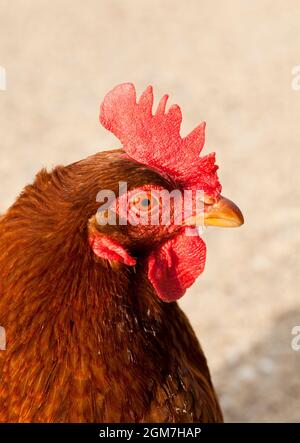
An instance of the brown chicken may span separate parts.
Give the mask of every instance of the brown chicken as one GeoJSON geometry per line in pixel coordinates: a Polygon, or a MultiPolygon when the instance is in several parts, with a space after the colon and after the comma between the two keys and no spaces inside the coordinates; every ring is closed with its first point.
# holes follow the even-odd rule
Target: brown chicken
{"type": "MultiPolygon", "coordinates": [[[[108,218],[114,213],[117,217],[117,224],[99,223],[99,190],[112,190],[120,203],[119,182],[127,182],[127,196],[134,194],[133,205],[148,214],[157,203],[150,190],[196,189],[195,184],[205,193],[202,215],[206,225],[237,226],[243,223],[242,215],[235,205],[221,196],[213,157],[197,158],[204,143],[204,124],[185,139],[179,137],[180,122],[179,107],[173,107],[165,114],[166,96],[161,102],[156,114],[152,116],[152,91],[148,88],[137,105],[133,85],[125,84],[117,87],[106,97],[101,109],[101,123],[121,138],[123,149],[103,152],[66,167],[59,166],[51,172],[41,171],[33,184],[26,187],[15,203],[0,220],[0,324],[6,331],[6,350],[0,351],[0,422],[221,422],[222,415],[212,384],[205,357],[186,317],[175,302],[203,270],[205,258],[205,246],[199,235],[185,235],[187,228],[192,230],[201,214],[195,212],[181,223],[174,223],[174,203],[170,222],[163,225],[121,223],[120,205],[100,211],[101,216],[108,218]],[[185,148],[189,145],[189,164],[180,144],[185,148]],[[171,143],[172,154],[166,152],[171,143]],[[188,173],[195,181],[187,180],[188,173]]],[[[161,217],[162,204],[157,205],[161,217]]]]}

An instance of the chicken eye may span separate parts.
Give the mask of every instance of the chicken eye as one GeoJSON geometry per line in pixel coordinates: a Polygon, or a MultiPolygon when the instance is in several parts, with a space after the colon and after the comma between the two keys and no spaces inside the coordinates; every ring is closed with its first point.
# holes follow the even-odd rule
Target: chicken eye
{"type": "Polygon", "coordinates": [[[157,204],[157,198],[150,192],[143,192],[134,196],[131,200],[131,205],[130,203],[131,208],[137,211],[143,212],[147,211],[151,211],[157,204]]]}
{"type": "Polygon", "coordinates": [[[141,206],[149,208],[151,205],[151,200],[149,198],[145,198],[141,200],[141,206]]]}

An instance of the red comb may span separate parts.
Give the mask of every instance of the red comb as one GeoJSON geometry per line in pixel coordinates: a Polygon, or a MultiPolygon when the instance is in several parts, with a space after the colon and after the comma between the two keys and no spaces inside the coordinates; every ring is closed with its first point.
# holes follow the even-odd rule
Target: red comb
{"type": "Polygon", "coordinates": [[[210,195],[218,197],[221,191],[221,187],[216,172],[218,168],[215,164],[215,154],[212,153],[203,157],[199,156],[205,141],[205,123],[203,122],[198,126],[187,136],[183,138],[179,135],[182,118],[180,107],[176,105],[171,106],[168,112],[165,111],[168,95],[163,96],[154,115],[152,114],[153,100],[153,93],[151,85],[146,89],[137,103],[134,85],[130,83],[125,83],[117,86],[107,94],[101,106],[100,117],[101,124],[115,135],[121,142],[126,153],[134,160],[168,174],[185,189],[199,189],[210,195]]]}

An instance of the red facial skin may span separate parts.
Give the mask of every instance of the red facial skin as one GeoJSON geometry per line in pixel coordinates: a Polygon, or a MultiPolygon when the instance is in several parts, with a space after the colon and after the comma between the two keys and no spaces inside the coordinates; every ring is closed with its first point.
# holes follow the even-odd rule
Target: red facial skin
{"type": "MultiPolygon", "coordinates": [[[[182,199],[173,200],[171,197],[169,206],[160,198],[162,187],[147,185],[132,190],[117,198],[109,210],[117,213],[115,220],[122,220],[139,227],[144,236],[155,236],[159,230],[165,239],[146,257],[147,275],[159,298],[166,302],[172,302],[183,296],[186,290],[204,270],[206,253],[206,246],[196,230],[184,225],[184,208],[182,199]],[[175,217],[174,213],[183,215],[180,219],[175,217]],[[160,224],[153,224],[153,216],[160,224]],[[142,203],[148,203],[148,207],[144,208],[142,203]],[[167,223],[163,224],[163,218],[167,223]]],[[[98,235],[94,233],[90,238],[90,244],[96,256],[100,258],[117,261],[132,267],[136,264],[136,260],[121,243],[104,235],[98,235]]],[[[195,198],[194,200],[192,213],[195,214],[195,198]]]]}

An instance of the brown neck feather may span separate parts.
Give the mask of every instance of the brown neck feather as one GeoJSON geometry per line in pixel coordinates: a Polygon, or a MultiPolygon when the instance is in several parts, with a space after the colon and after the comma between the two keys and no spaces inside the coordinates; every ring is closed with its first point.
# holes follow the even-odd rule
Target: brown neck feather
{"type": "MultiPolygon", "coordinates": [[[[85,417],[104,417],[113,408],[117,420],[122,420],[123,406],[128,400],[129,392],[141,405],[135,405],[134,411],[142,411],[151,400],[155,381],[162,384],[168,374],[164,370],[169,364],[162,364],[162,358],[168,360],[173,331],[168,324],[179,320],[180,312],[176,304],[167,305],[158,300],[144,273],[142,263],[133,270],[123,266],[115,267],[95,259],[88,245],[86,224],[81,223],[80,215],[66,223],[71,216],[69,202],[59,200],[56,190],[60,182],[60,169],[51,178],[51,187],[47,187],[50,175],[42,171],[34,187],[28,187],[16,203],[0,221],[0,272],[1,276],[0,297],[0,324],[7,329],[7,349],[5,359],[0,354],[0,367],[8,373],[9,387],[6,391],[0,390],[0,400],[13,401],[14,395],[24,397],[22,416],[25,420],[35,414],[37,419],[64,418],[60,409],[48,410],[46,404],[38,411],[32,411],[30,401],[31,395],[57,399],[56,404],[63,404],[68,414],[65,418],[77,420],[85,417]],[[110,395],[102,403],[97,396],[102,395],[110,385],[110,395]],[[77,407],[73,417],[68,404],[77,401],[77,407]],[[90,403],[88,391],[92,390],[95,404],[90,403]],[[62,392],[58,387],[64,383],[66,388],[62,392]],[[44,186],[47,192],[37,192],[44,186]],[[22,386],[14,384],[23,379],[22,386]],[[130,372],[130,380],[126,378],[130,372]]],[[[76,205],[72,204],[73,216],[76,205]]],[[[20,415],[9,417],[16,420],[20,415]]]]}

